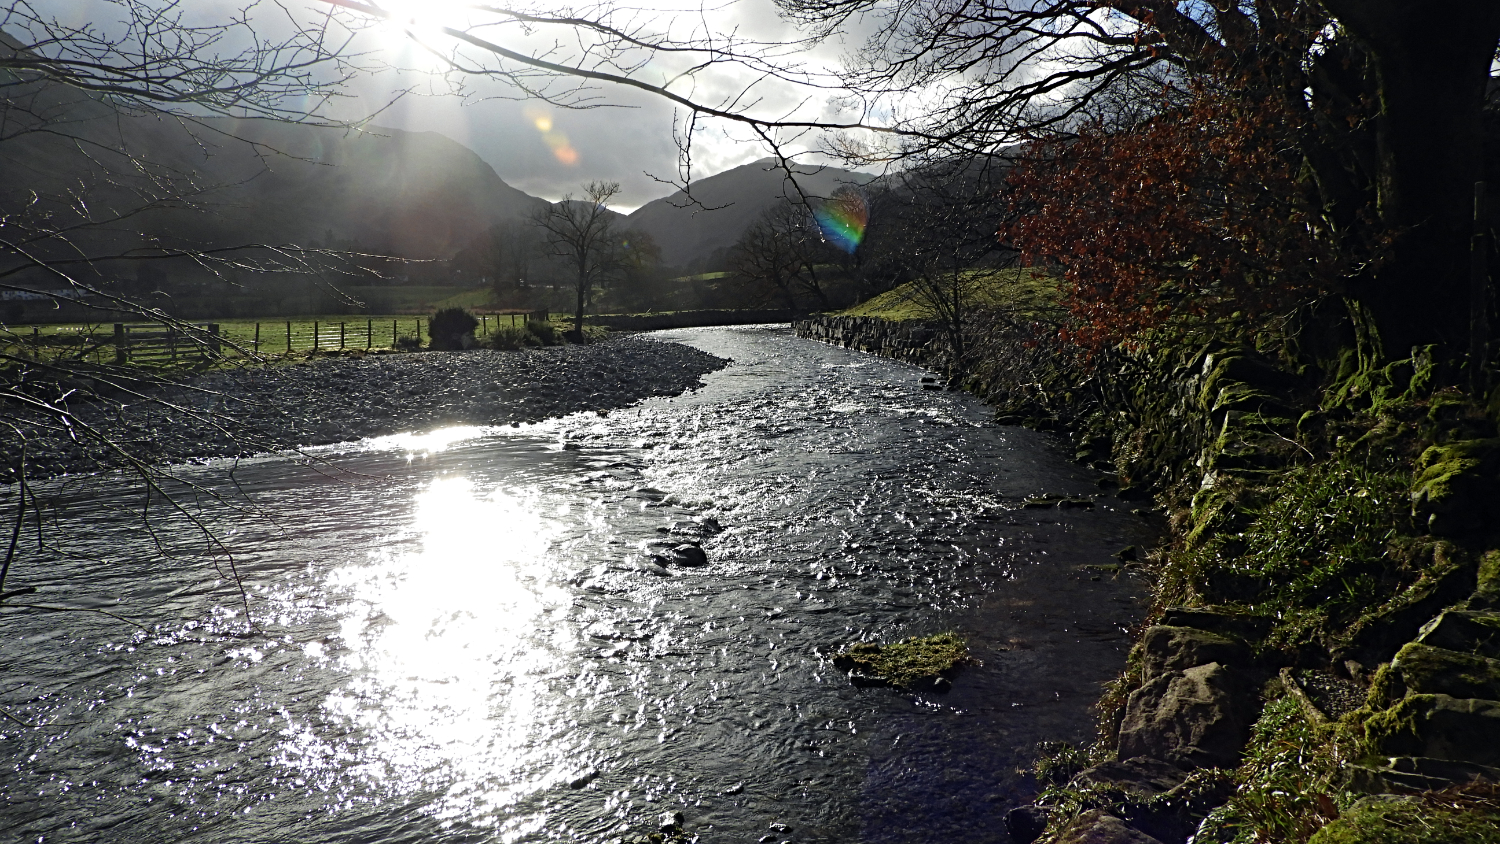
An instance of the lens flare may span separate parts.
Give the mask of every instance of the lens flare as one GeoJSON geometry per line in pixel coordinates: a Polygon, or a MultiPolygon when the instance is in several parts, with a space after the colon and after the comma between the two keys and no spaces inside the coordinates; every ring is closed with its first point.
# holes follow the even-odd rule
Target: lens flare
{"type": "Polygon", "coordinates": [[[545,109],[535,106],[528,106],[522,113],[539,133],[557,160],[564,165],[573,166],[579,161],[579,155],[566,134],[555,128],[553,117],[545,109]]]}
{"type": "Polygon", "coordinates": [[[863,239],[868,221],[868,207],[862,196],[852,191],[836,195],[813,209],[813,216],[824,238],[843,251],[853,254],[863,239]]]}

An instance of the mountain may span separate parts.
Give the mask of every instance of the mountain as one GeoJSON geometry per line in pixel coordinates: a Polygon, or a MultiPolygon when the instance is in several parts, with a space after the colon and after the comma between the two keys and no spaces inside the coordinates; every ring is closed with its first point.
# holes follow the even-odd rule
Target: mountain
{"type": "MultiPolygon", "coordinates": [[[[286,234],[296,233],[353,244],[365,249],[412,258],[447,258],[497,222],[528,216],[548,203],[507,185],[474,151],[438,133],[378,128],[355,134],[267,121],[238,121],[226,128],[231,135],[276,149],[282,155],[268,159],[264,170],[245,182],[239,197],[248,208],[277,210],[276,228],[286,234]]],[[[236,170],[251,166],[243,148],[228,151],[229,163],[236,170]]]]}
{"type": "Polygon", "coordinates": [[[628,227],[648,233],[661,249],[663,261],[668,265],[680,267],[708,257],[717,249],[731,247],[759,215],[785,197],[797,197],[797,187],[810,198],[831,196],[841,186],[866,184],[872,179],[868,175],[832,167],[799,166],[795,168],[796,187],[773,158],[767,158],[692,182],[690,198],[683,190],[646,204],[627,216],[628,227]]]}
{"type": "Polygon", "coordinates": [[[75,247],[96,255],[110,255],[142,244],[143,235],[170,246],[199,249],[252,243],[339,246],[412,258],[447,258],[496,222],[527,216],[547,203],[507,185],[475,152],[439,134],[383,128],[354,131],[250,119],[186,120],[119,108],[110,101],[53,82],[14,82],[0,102],[0,117],[8,128],[0,148],[0,206],[19,224],[54,228],[86,223],[64,242],[43,241],[40,250],[66,256],[75,247]]]}

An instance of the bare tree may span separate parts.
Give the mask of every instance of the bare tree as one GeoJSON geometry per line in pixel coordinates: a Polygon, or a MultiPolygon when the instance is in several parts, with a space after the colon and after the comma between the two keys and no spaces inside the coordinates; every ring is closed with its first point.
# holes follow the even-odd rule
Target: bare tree
{"type": "Polygon", "coordinates": [[[453,258],[452,265],[457,271],[488,280],[498,300],[504,301],[521,297],[526,288],[535,282],[534,272],[546,254],[546,244],[538,227],[528,220],[509,220],[496,224],[480,235],[453,258]]]}
{"type": "Polygon", "coordinates": [[[608,203],[621,190],[618,182],[592,181],[585,186],[583,199],[574,200],[570,193],[561,200],[540,211],[534,219],[536,224],[543,229],[552,254],[568,263],[573,272],[573,285],[575,296],[575,324],[573,334],[575,341],[582,342],[584,312],[591,298],[594,285],[617,267],[619,257],[615,234],[615,218],[619,215],[608,208],[608,203]]]}
{"type": "Polygon", "coordinates": [[[811,296],[819,307],[826,310],[832,306],[817,266],[829,261],[832,257],[805,205],[784,199],[765,211],[742,235],[730,252],[730,265],[741,278],[782,299],[788,309],[800,308],[799,293],[811,296]]]}

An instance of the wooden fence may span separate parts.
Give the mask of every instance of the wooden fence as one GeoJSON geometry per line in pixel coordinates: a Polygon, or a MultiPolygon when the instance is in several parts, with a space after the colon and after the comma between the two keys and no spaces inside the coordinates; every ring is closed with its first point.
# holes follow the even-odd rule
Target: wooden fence
{"type": "MultiPolygon", "coordinates": [[[[430,333],[429,319],[417,317],[331,321],[290,320],[271,322],[190,323],[169,326],[157,323],[114,323],[112,335],[98,330],[106,326],[60,326],[45,336],[34,326],[29,340],[33,346],[87,346],[89,354],[105,357],[112,346],[115,362],[164,363],[195,359],[209,359],[242,351],[253,355],[300,351],[331,351],[353,349],[398,348],[407,343],[420,346],[430,333]]],[[[481,323],[475,334],[482,338],[505,327],[521,328],[528,322],[549,320],[549,311],[488,312],[476,315],[481,323]]]]}
{"type": "Polygon", "coordinates": [[[179,356],[205,358],[218,357],[221,352],[220,326],[215,323],[188,324],[185,330],[176,326],[156,324],[135,324],[115,323],[114,331],[115,363],[123,364],[131,360],[161,362],[178,360],[179,356]]]}

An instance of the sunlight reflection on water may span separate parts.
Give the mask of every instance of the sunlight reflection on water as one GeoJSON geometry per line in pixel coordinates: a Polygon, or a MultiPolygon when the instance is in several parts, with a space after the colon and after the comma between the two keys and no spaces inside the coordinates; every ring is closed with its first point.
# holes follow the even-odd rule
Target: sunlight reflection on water
{"type": "MultiPolygon", "coordinates": [[[[349,595],[350,612],[342,619],[341,638],[352,650],[343,660],[351,681],[326,696],[324,714],[369,739],[359,766],[365,780],[385,792],[442,791],[437,815],[448,818],[482,819],[549,785],[558,761],[530,752],[538,728],[556,720],[544,688],[547,674],[571,646],[572,637],[556,634],[546,617],[567,606],[570,599],[547,555],[559,527],[544,515],[536,493],[499,488],[485,493],[463,476],[436,479],[417,495],[412,529],[421,537],[418,551],[382,549],[371,553],[371,564],[343,567],[329,574],[330,589],[349,595]]],[[[288,747],[287,759],[315,760],[323,754],[288,747]]]]}
{"type": "Polygon", "coordinates": [[[428,455],[441,452],[455,445],[482,437],[489,433],[491,429],[479,426],[452,426],[425,432],[408,432],[372,438],[362,441],[361,446],[365,451],[384,451],[403,450],[409,453],[409,457],[428,455]]]}

